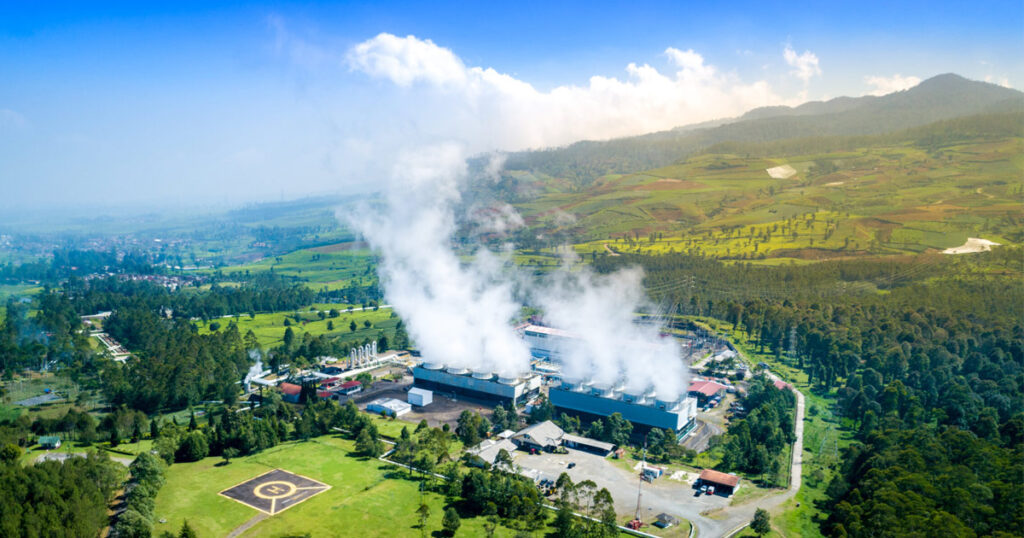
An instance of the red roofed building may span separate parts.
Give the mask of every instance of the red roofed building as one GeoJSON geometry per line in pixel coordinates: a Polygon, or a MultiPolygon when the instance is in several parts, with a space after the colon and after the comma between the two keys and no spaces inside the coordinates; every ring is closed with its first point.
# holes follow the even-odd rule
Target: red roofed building
{"type": "Polygon", "coordinates": [[[773,384],[778,390],[789,390],[792,388],[789,384],[777,379],[776,379],[773,384]]]}
{"type": "Polygon", "coordinates": [[[699,406],[704,406],[708,401],[716,396],[724,394],[728,386],[713,381],[699,380],[691,383],[688,391],[690,396],[697,398],[699,406]]]}
{"type": "Polygon", "coordinates": [[[349,380],[341,384],[338,388],[337,392],[340,394],[345,394],[345,395],[357,393],[361,390],[362,384],[361,382],[353,380],[349,380]]]}
{"type": "Polygon", "coordinates": [[[698,485],[703,485],[714,486],[716,494],[721,494],[727,496],[731,495],[739,484],[740,480],[738,476],[709,469],[705,469],[701,473],[699,478],[698,485]]]}
{"type": "Polygon", "coordinates": [[[279,388],[282,394],[282,399],[287,402],[298,404],[301,392],[301,386],[291,383],[284,382],[279,385],[279,388]]]}

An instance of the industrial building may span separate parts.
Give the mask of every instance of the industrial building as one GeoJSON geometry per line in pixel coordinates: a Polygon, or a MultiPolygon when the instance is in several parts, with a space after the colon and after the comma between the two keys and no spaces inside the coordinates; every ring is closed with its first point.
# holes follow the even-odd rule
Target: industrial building
{"type": "Polygon", "coordinates": [[[416,406],[425,406],[432,403],[432,391],[414,387],[408,391],[407,402],[416,406]]]}
{"type": "Polygon", "coordinates": [[[562,354],[575,336],[563,330],[537,325],[528,325],[522,328],[523,339],[529,347],[533,356],[547,359],[560,360],[562,354]]]}
{"type": "Polygon", "coordinates": [[[704,469],[700,475],[697,484],[699,486],[710,486],[715,488],[715,493],[720,495],[727,496],[731,496],[740,483],[740,478],[735,475],[717,471],[710,469],[704,469]]]}
{"type": "Polygon", "coordinates": [[[607,417],[617,412],[634,425],[634,433],[642,433],[657,428],[673,431],[679,439],[694,427],[697,410],[696,398],[686,397],[659,398],[653,390],[641,391],[617,388],[613,386],[564,379],[560,386],[549,388],[549,399],[556,409],[590,419],[607,417]]]}
{"type": "Polygon", "coordinates": [[[538,394],[542,383],[540,377],[531,373],[516,377],[499,376],[491,372],[478,370],[472,372],[466,368],[454,367],[447,368],[441,363],[428,361],[413,368],[414,383],[418,387],[441,392],[449,392],[480,399],[518,404],[538,394]]]}
{"type": "Polygon", "coordinates": [[[369,403],[366,407],[367,412],[390,415],[396,417],[400,416],[411,411],[412,407],[411,404],[392,398],[379,398],[369,403]]]}

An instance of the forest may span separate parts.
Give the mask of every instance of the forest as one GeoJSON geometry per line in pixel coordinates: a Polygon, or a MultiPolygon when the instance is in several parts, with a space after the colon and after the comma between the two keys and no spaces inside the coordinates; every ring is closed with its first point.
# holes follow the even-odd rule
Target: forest
{"type": "MultiPolygon", "coordinates": [[[[653,297],[672,312],[710,316],[726,320],[763,350],[807,373],[816,393],[830,397],[836,412],[856,428],[856,442],[847,450],[838,476],[828,487],[828,500],[820,506],[828,516],[822,530],[835,536],[899,536],[919,534],[939,523],[953,536],[1013,534],[1024,528],[1024,492],[1018,485],[1024,469],[1021,434],[1024,417],[1024,334],[1019,269],[1020,249],[980,254],[970,263],[950,262],[919,272],[907,272],[891,261],[862,261],[772,268],[756,268],[688,258],[681,255],[659,257],[625,256],[604,259],[595,266],[605,271],[632,264],[644,266],[649,283],[687,281],[694,275],[715,274],[722,286],[711,290],[695,286],[651,286],[653,297]],[[814,283],[827,281],[826,275],[886,286],[883,293],[832,293],[814,283]]],[[[734,467],[750,471],[741,456],[746,449],[741,426],[731,430],[725,454],[734,467]]]]}

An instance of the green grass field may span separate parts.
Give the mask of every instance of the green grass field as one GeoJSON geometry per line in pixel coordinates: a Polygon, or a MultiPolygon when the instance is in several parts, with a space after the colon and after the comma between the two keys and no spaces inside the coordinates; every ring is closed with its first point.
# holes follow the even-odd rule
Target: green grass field
{"type": "MultiPolygon", "coordinates": [[[[353,442],[333,436],[325,436],[305,442],[289,442],[255,455],[235,459],[228,465],[219,465],[221,458],[207,458],[199,462],[174,464],[168,469],[166,483],[156,498],[155,519],[167,519],[167,523],[156,523],[154,535],[166,530],[176,533],[186,519],[201,537],[225,536],[260,512],[222,496],[218,492],[275,468],[281,468],[329,484],[331,489],[285,511],[261,521],[242,535],[249,537],[295,535],[308,533],[313,536],[420,536],[416,511],[420,499],[419,482],[408,480],[391,466],[375,460],[353,456],[353,442]]],[[[423,494],[431,512],[427,525],[429,531],[440,531],[445,502],[443,496],[428,492],[423,494]]],[[[463,519],[457,536],[483,536],[484,517],[463,519]]],[[[513,536],[513,530],[499,528],[496,536],[513,536]]]]}
{"type": "Polygon", "coordinates": [[[285,254],[270,257],[251,263],[201,271],[205,273],[219,272],[229,278],[238,277],[272,271],[277,275],[296,278],[315,290],[333,290],[345,288],[352,284],[363,286],[368,285],[376,279],[374,260],[369,251],[364,249],[345,250],[347,243],[299,250],[285,254]]]}
{"type": "MultiPolygon", "coordinates": [[[[368,309],[364,311],[347,312],[346,305],[333,305],[321,304],[303,308],[296,311],[258,314],[253,318],[246,314],[235,317],[214,319],[209,322],[220,323],[220,330],[224,330],[230,322],[238,323],[240,333],[244,335],[251,329],[262,347],[281,345],[286,327],[284,323],[285,319],[297,315],[303,320],[297,323],[293,318],[291,327],[298,341],[305,332],[315,336],[326,334],[339,337],[345,340],[362,340],[368,338],[378,338],[383,334],[391,338],[399,319],[393,316],[391,308],[368,309]],[[320,319],[317,313],[309,308],[328,311],[332,309],[338,310],[340,315],[336,318],[320,319]],[[354,332],[349,329],[352,322],[356,322],[357,328],[354,332]],[[333,330],[328,329],[328,323],[333,324],[333,330]],[[372,325],[368,328],[364,325],[368,321],[372,325]]],[[[200,334],[210,333],[209,323],[200,325],[200,334]]]]}

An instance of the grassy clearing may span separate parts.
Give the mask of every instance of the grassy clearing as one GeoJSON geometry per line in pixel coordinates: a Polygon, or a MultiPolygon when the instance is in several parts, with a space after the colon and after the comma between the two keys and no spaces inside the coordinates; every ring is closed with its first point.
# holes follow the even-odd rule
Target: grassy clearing
{"type": "MultiPolygon", "coordinates": [[[[156,519],[166,518],[167,523],[155,525],[155,534],[167,530],[176,532],[186,518],[200,536],[224,536],[260,512],[221,496],[218,492],[272,469],[280,468],[318,480],[331,486],[329,490],[257,524],[244,534],[248,537],[277,536],[308,533],[314,536],[367,536],[380,535],[418,537],[420,533],[416,511],[420,498],[419,483],[401,478],[391,466],[378,461],[353,456],[353,442],[332,436],[325,436],[305,442],[290,442],[255,455],[235,459],[228,465],[218,465],[220,458],[207,458],[199,462],[174,464],[168,470],[166,483],[156,498],[156,519]]],[[[427,531],[439,531],[446,500],[440,495],[428,492],[422,495],[431,511],[427,531]]],[[[456,536],[483,536],[484,517],[465,518],[456,536]]],[[[496,536],[513,536],[512,529],[499,528],[496,536]]]]}
{"type": "Polygon", "coordinates": [[[347,287],[352,284],[359,286],[365,286],[375,281],[374,260],[370,252],[364,249],[346,250],[332,250],[326,247],[297,250],[283,255],[270,257],[248,264],[200,271],[207,273],[219,272],[229,278],[236,277],[240,278],[254,274],[273,271],[277,275],[295,278],[304,282],[311,288],[317,290],[325,289],[333,290],[347,287]]]}
{"type": "Polygon", "coordinates": [[[12,380],[3,382],[3,400],[0,404],[0,422],[7,420],[14,420],[23,413],[28,413],[33,417],[55,418],[64,415],[73,404],[81,392],[77,384],[66,378],[51,373],[26,376],[17,376],[12,380]],[[28,398],[43,395],[46,388],[62,397],[60,400],[30,407],[19,406],[14,403],[28,398]]]}
{"type": "Polygon", "coordinates": [[[321,305],[303,308],[297,311],[257,314],[253,318],[247,314],[226,318],[215,319],[199,327],[200,334],[210,334],[210,323],[218,323],[223,331],[231,321],[237,323],[240,332],[243,336],[251,329],[262,347],[281,345],[286,328],[285,319],[290,317],[291,327],[299,342],[304,332],[313,336],[326,335],[341,337],[346,340],[361,340],[369,338],[378,339],[382,334],[391,338],[399,319],[392,316],[393,311],[389,308],[348,312],[345,305],[321,305]],[[316,312],[311,312],[310,308],[321,310],[337,309],[340,315],[335,318],[328,317],[321,320],[316,312]],[[351,331],[350,326],[355,321],[356,331],[351,331]],[[371,327],[366,327],[365,322],[369,322],[371,327]],[[302,321],[295,321],[296,316],[302,321]],[[329,323],[334,329],[328,328],[329,323]]]}

